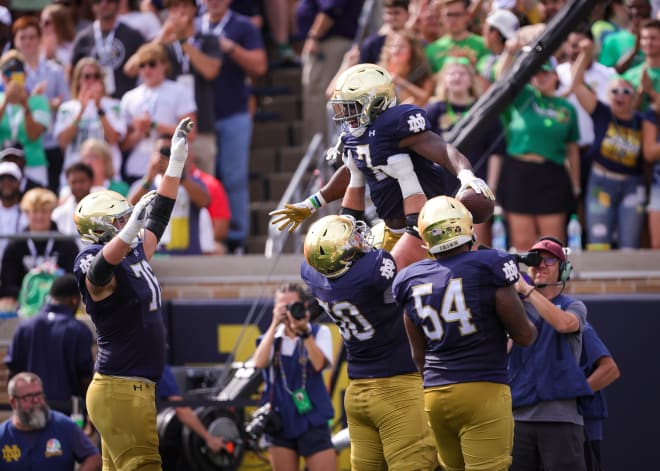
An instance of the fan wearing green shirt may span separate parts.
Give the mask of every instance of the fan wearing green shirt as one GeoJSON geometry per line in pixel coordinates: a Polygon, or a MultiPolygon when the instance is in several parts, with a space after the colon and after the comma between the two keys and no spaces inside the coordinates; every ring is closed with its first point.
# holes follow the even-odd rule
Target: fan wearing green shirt
{"type": "Polygon", "coordinates": [[[618,73],[623,73],[628,69],[641,64],[644,60],[644,53],[641,49],[640,32],[643,22],[650,18],[651,10],[648,0],[625,0],[625,9],[629,18],[629,22],[626,29],[621,29],[615,32],[609,34],[604,38],[598,62],[604,65],[614,67],[618,73]]]}
{"type": "Polygon", "coordinates": [[[482,37],[471,33],[468,29],[469,18],[469,0],[441,0],[439,3],[441,7],[440,14],[440,19],[446,34],[426,47],[425,52],[434,73],[442,69],[445,59],[450,56],[467,57],[474,66],[482,57],[490,53],[482,37]]]}
{"type": "Polygon", "coordinates": [[[660,102],[660,20],[654,19],[644,23],[641,29],[640,36],[640,46],[646,57],[643,63],[630,69],[623,74],[623,78],[632,84],[636,89],[638,93],[638,100],[636,104],[641,111],[645,111],[649,106],[651,102],[660,102]]]}

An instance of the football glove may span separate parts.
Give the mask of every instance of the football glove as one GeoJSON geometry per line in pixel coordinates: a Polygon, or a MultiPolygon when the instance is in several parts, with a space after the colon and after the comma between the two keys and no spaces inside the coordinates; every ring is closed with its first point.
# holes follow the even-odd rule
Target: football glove
{"type": "Polygon", "coordinates": [[[129,219],[117,236],[128,245],[133,245],[140,231],[143,227],[148,217],[150,206],[157,194],[158,193],[154,190],[142,195],[142,197],[134,207],[129,219]]]}
{"type": "Polygon", "coordinates": [[[179,122],[173,136],[171,143],[169,163],[164,175],[176,178],[180,178],[188,155],[188,136],[194,125],[193,121],[188,116],[179,122]]]}
{"type": "Polygon", "coordinates": [[[309,217],[321,207],[327,203],[319,191],[305,200],[294,204],[285,204],[284,208],[271,211],[268,215],[277,217],[270,222],[274,225],[280,224],[277,228],[280,232],[288,228],[289,233],[293,233],[303,221],[309,217]]]}
{"type": "Polygon", "coordinates": [[[459,200],[463,192],[470,188],[474,190],[476,193],[481,194],[485,197],[495,201],[495,196],[484,180],[475,176],[471,170],[467,169],[462,169],[457,176],[461,184],[456,196],[459,200]]]}

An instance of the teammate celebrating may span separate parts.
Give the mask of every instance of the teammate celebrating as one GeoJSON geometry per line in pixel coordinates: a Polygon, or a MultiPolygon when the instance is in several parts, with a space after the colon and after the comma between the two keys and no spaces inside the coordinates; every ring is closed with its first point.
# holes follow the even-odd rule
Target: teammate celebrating
{"type": "Polygon", "coordinates": [[[528,346],[536,339],[536,329],[528,318],[514,286],[519,277],[517,266],[510,255],[493,250],[470,251],[473,240],[472,216],[464,205],[454,198],[441,196],[430,199],[419,214],[419,230],[428,250],[437,260],[422,260],[400,271],[394,281],[393,290],[396,301],[405,308],[404,322],[417,368],[423,372],[425,407],[434,434],[442,469],[506,470],[510,466],[513,441],[513,413],[507,373],[507,331],[515,343],[528,346]]]}
{"type": "Polygon", "coordinates": [[[369,240],[369,229],[363,221],[356,221],[351,215],[331,215],[318,220],[309,230],[304,243],[305,261],[301,268],[301,276],[321,305],[340,328],[347,354],[349,383],[344,400],[351,444],[351,469],[358,471],[377,469],[404,470],[433,470],[437,465],[433,440],[424,415],[421,377],[412,360],[404,329],[402,312],[392,298],[391,287],[396,271],[395,261],[388,252],[372,249],[369,240]]]}
{"type": "Polygon", "coordinates": [[[397,247],[403,257],[418,260],[425,256],[414,229],[418,214],[426,199],[444,193],[441,167],[457,176],[461,184],[458,195],[469,188],[494,201],[494,195],[485,182],[472,174],[470,161],[456,149],[433,132],[425,111],[413,105],[396,105],[395,89],[392,78],[386,70],[374,64],[359,64],[346,70],[338,79],[331,101],[335,111],[335,119],[344,125],[339,144],[335,148],[345,163],[322,189],[302,202],[288,205],[270,214],[278,217],[272,224],[280,224],[279,229],[295,230],[299,224],[327,202],[343,197],[342,211],[360,218],[364,207],[365,183],[369,188],[370,194],[380,218],[384,219],[387,227],[385,247],[390,249],[396,240],[401,237],[397,247]],[[406,227],[410,235],[402,234],[406,227]]]}
{"type": "Polygon", "coordinates": [[[187,117],[179,123],[172,140],[169,165],[157,190],[143,196],[133,209],[124,197],[112,191],[103,191],[90,194],[81,201],[75,211],[74,220],[83,241],[94,244],[81,251],[75,261],[74,269],[87,311],[95,324],[98,338],[98,352],[94,376],[87,393],[87,405],[90,418],[101,435],[103,469],[128,469],[161,470],[156,426],[155,385],[163,371],[165,358],[165,333],[161,310],[160,286],[149,264],[168,222],[175,203],[181,175],[187,156],[187,137],[194,123],[187,117]]]}

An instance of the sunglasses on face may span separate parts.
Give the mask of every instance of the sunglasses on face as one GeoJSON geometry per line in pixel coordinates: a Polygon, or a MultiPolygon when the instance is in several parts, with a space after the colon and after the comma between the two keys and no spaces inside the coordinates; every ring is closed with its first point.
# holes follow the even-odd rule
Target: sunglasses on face
{"type": "Polygon", "coordinates": [[[617,95],[632,96],[635,92],[631,89],[622,87],[620,88],[616,87],[618,88],[613,88],[609,90],[613,95],[617,95]]]}
{"type": "Polygon", "coordinates": [[[84,80],[98,80],[101,78],[101,74],[99,73],[85,73],[87,74],[82,74],[81,77],[84,80]]]}
{"type": "Polygon", "coordinates": [[[109,3],[116,3],[120,0],[93,0],[92,3],[95,4],[100,4],[104,2],[109,3]]]}
{"type": "Polygon", "coordinates": [[[554,265],[560,261],[557,258],[553,257],[541,257],[541,261],[547,266],[550,267],[554,265]]]}
{"type": "Polygon", "coordinates": [[[153,60],[149,61],[143,62],[138,65],[139,69],[142,69],[146,67],[153,68],[155,68],[157,64],[157,61],[153,60]]]}

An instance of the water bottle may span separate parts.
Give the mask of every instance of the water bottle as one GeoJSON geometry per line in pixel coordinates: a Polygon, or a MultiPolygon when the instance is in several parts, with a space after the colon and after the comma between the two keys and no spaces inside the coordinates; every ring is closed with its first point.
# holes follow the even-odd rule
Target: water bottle
{"type": "Polygon", "coordinates": [[[494,210],[494,218],[491,231],[492,231],[492,248],[503,251],[507,251],[507,238],[506,229],[503,221],[501,208],[497,205],[494,210]]]}
{"type": "Polygon", "coordinates": [[[576,214],[571,214],[567,229],[568,241],[568,246],[571,252],[575,254],[581,252],[582,248],[582,229],[580,223],[576,214]]]}

